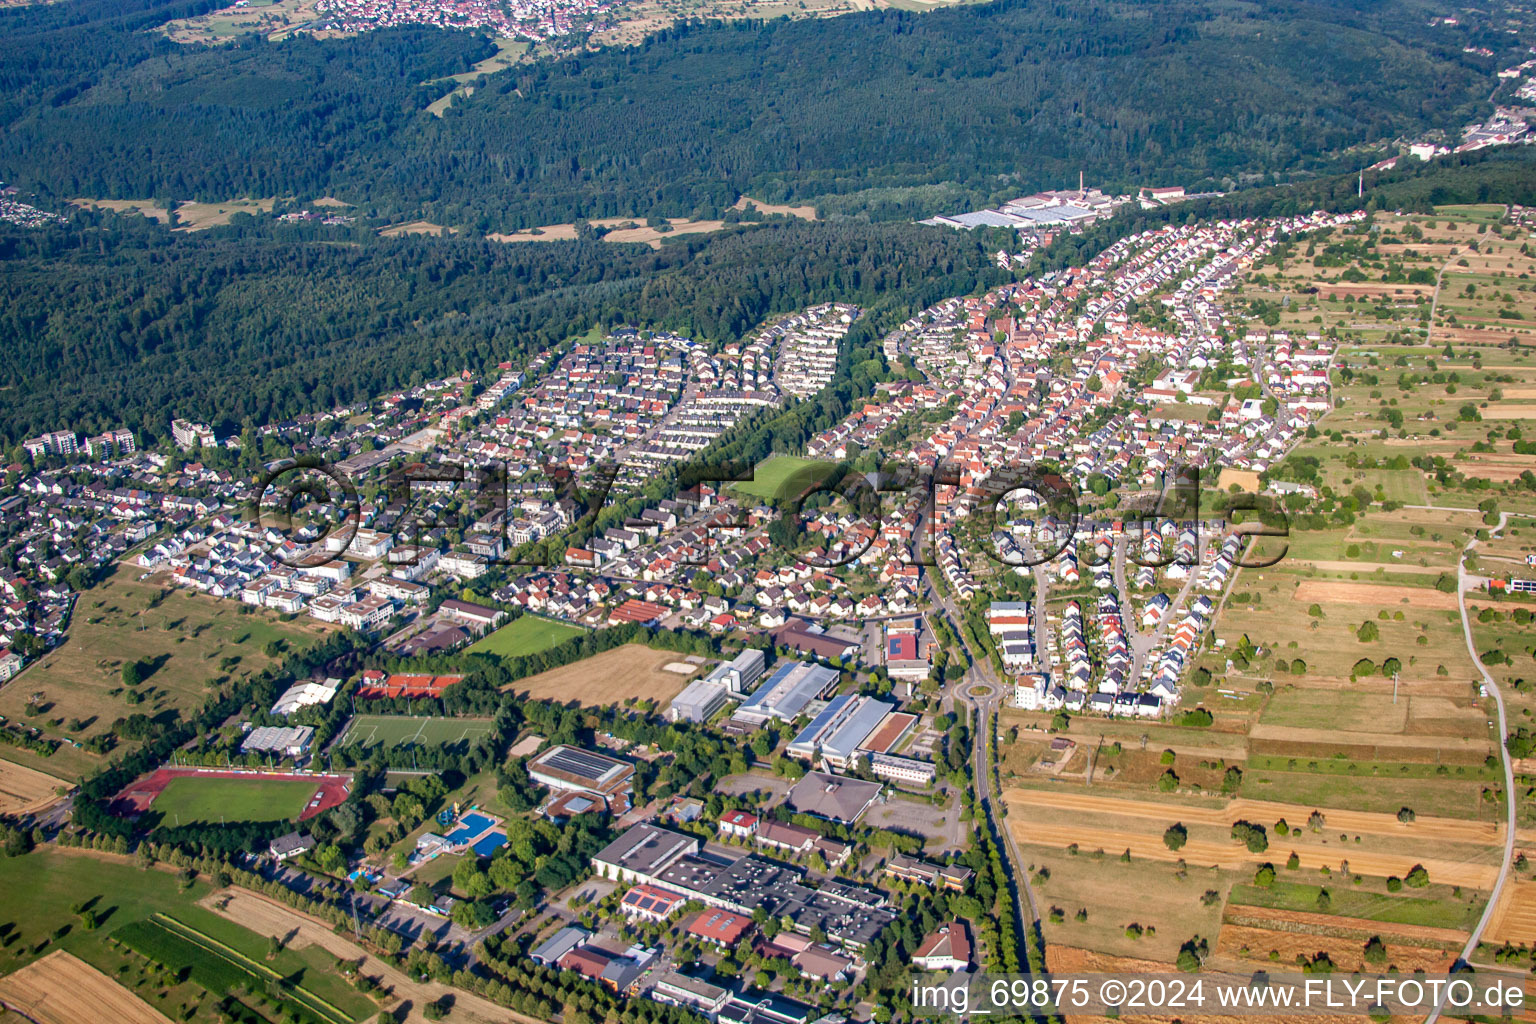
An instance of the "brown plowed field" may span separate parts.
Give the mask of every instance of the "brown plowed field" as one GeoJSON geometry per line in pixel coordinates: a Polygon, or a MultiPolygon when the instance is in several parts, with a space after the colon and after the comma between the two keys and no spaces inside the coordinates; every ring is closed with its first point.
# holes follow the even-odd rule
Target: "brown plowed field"
{"type": "Polygon", "coordinates": [[[58,950],[0,980],[0,1000],[38,1024],[80,1024],[87,1021],[111,1022],[115,1024],[171,1024],[170,1020],[123,987],[85,962],[62,950],[58,950]]]}

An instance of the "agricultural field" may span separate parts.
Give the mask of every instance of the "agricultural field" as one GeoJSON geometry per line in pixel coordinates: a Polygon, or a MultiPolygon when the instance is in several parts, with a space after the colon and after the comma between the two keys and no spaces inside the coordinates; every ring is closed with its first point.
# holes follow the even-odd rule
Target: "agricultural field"
{"type": "Polygon", "coordinates": [[[429,112],[440,118],[456,97],[473,95],[475,81],[483,75],[489,75],[506,70],[521,62],[531,49],[527,42],[498,37],[493,40],[496,50],[494,54],[476,63],[469,71],[451,76],[445,80],[455,82],[458,87],[452,92],[434,101],[425,108],[429,112]]]}
{"type": "Polygon", "coordinates": [[[87,199],[71,199],[71,205],[87,209],[107,210],[118,213],[136,213],[166,225],[170,222],[170,213],[168,209],[159,205],[153,200],[133,200],[87,199]]]}
{"type": "MultiPolygon", "coordinates": [[[[65,742],[53,757],[45,759],[15,747],[0,748],[5,758],[72,780],[98,767],[102,759],[70,745],[110,732],[115,721],[137,713],[151,719],[189,712],[200,705],[211,690],[262,671],[285,649],[305,645],[326,629],[308,618],[287,622],[235,602],[210,599],[136,579],[129,568],[120,566],[113,575],[79,596],[65,642],[0,689],[0,714],[65,742]],[[132,661],[141,664],[142,682],[131,688],[124,685],[123,667],[132,661]]],[[[134,741],[133,737],[120,737],[118,749],[134,741]]]]}
{"type": "MultiPolygon", "coordinates": [[[[175,872],[157,869],[141,870],[126,859],[47,846],[22,857],[0,859],[0,890],[7,894],[4,914],[0,916],[0,973],[9,974],[60,949],[90,965],[168,1018],[213,1023],[222,1019],[218,1005],[227,995],[243,1001],[252,998],[231,987],[206,988],[197,975],[227,968],[228,960],[208,953],[198,954],[192,975],[169,977],[142,955],[131,951],[123,941],[160,913],[228,952],[255,961],[344,1012],[346,1019],[373,1018],[378,1005],[358,994],[336,971],[336,959],[310,949],[283,949],[269,960],[269,939],[198,904],[211,892],[205,881],[184,885],[175,872]]],[[[84,1019],[132,1019],[94,1015],[84,1019]]]]}
{"type": "MultiPolygon", "coordinates": [[[[162,28],[172,41],[187,44],[227,43],[246,33],[259,33],[275,41],[289,36],[320,17],[313,0],[248,0],[243,6],[229,6],[200,16],[173,20],[162,28]]],[[[331,36],[337,33],[318,33],[324,36],[331,36]]]]}
{"type": "Polygon", "coordinates": [[[665,671],[664,666],[681,660],[679,653],[657,650],[638,644],[628,644],[583,660],[530,676],[508,685],[504,690],[521,694],[528,698],[564,702],[574,701],[584,706],[595,706],[636,701],[650,701],[659,706],[667,703],[687,685],[689,677],[665,671]]]}
{"type": "MultiPolygon", "coordinates": [[[[1252,970],[1255,964],[1278,965],[1283,969],[1294,969],[1299,957],[1310,962],[1325,954],[1336,970],[1376,973],[1388,971],[1410,972],[1420,970],[1439,973],[1450,970],[1468,931],[1430,925],[1399,924],[1370,915],[1375,903],[1359,916],[1315,911],[1315,901],[1308,910],[1284,910],[1233,903],[1224,915],[1220,935],[1208,964],[1219,969],[1252,970]],[[1366,945],[1378,940],[1385,948],[1385,960],[1374,964],[1366,957],[1366,945]]],[[[1295,889],[1311,893],[1314,900],[1326,889],[1330,906],[1336,905],[1333,896],[1340,885],[1299,886],[1295,889]]],[[[1342,897],[1358,895],[1346,890],[1338,894],[1342,897]]],[[[1436,904],[1434,909],[1443,914],[1447,908],[1436,904]]]]}
{"type": "Polygon", "coordinates": [[[1120,849],[1107,849],[1101,854],[1087,847],[1074,856],[1058,850],[1021,844],[1020,850],[1040,912],[1048,948],[1060,945],[1090,949],[1117,956],[1143,958],[1165,964],[1174,962],[1181,944],[1197,933],[1214,937],[1220,925],[1223,899],[1236,881],[1247,876],[1240,872],[1202,867],[1180,870],[1173,863],[1134,858],[1128,863],[1120,861],[1120,849]],[[1205,893],[1215,891],[1221,898],[1205,903],[1205,893]],[[1159,899],[1148,899],[1148,893],[1158,893],[1159,899]]]}
{"type": "Polygon", "coordinates": [[[0,761],[0,815],[22,816],[39,810],[58,799],[60,793],[73,787],[59,779],[22,765],[7,761],[0,761]]]}
{"type": "Polygon", "coordinates": [[[125,1024],[171,1024],[167,1017],[85,962],[62,950],[55,951],[0,980],[0,1000],[36,1024],[71,1024],[90,1019],[108,1020],[125,1024]]]}
{"type": "MultiPolygon", "coordinates": [[[[659,249],[666,238],[683,235],[718,231],[735,225],[723,220],[697,220],[682,218],[669,218],[663,231],[661,224],[653,225],[631,217],[595,218],[587,223],[602,232],[601,240],[616,243],[641,243],[659,249]]],[[[545,225],[517,231],[487,235],[490,240],[507,243],[546,242],[574,240],[577,236],[577,224],[571,222],[545,225]]],[[[732,207],[743,212],[753,207],[765,215],[780,215],[815,221],[817,215],[814,207],[767,204],[742,195],[732,207]]],[[[447,96],[433,103],[428,109],[439,114],[449,104],[447,96]]]]}
{"type": "Polygon", "coordinates": [[[472,654],[490,654],[505,657],[511,657],[532,654],[548,649],[571,637],[581,635],[584,631],[580,627],[533,615],[525,615],[498,629],[472,645],[466,652],[472,654]]]}
{"type": "Polygon", "coordinates": [[[1114,857],[1128,850],[1132,859],[1251,873],[1264,863],[1282,864],[1294,853],[1299,870],[1401,878],[1421,864],[1434,882],[1486,891],[1496,877],[1501,851],[1498,826],[1439,817],[1401,823],[1394,814],[1327,809],[1309,805],[1240,799],[1224,803],[1210,798],[1180,803],[1089,794],[1080,787],[1063,786],[1045,790],[1011,790],[1004,792],[1008,824],[1018,842],[1084,855],[1101,850],[1114,857]],[[1250,821],[1267,829],[1268,848],[1254,850],[1231,838],[1231,827],[1235,821],[1250,821]],[[1187,831],[1183,845],[1169,846],[1164,832],[1176,823],[1187,831]],[[1316,828],[1306,828],[1315,810],[1323,816],[1316,828]]]}
{"type": "Polygon", "coordinates": [[[464,743],[471,744],[492,731],[495,723],[490,719],[474,718],[360,714],[354,716],[336,742],[341,747],[356,745],[367,747],[384,746],[392,748],[415,746],[440,746],[464,743]]]}
{"type": "Polygon", "coordinates": [[[151,806],[163,822],[174,824],[214,821],[271,821],[296,819],[304,810],[317,788],[315,782],[293,779],[277,779],[198,777],[178,777],[169,781],[151,806]]]}
{"type": "Polygon", "coordinates": [[[762,499],[781,500],[798,494],[834,470],[834,463],[807,458],[787,456],[774,456],[760,463],[755,467],[753,480],[729,485],[732,489],[741,494],[762,499]]]}

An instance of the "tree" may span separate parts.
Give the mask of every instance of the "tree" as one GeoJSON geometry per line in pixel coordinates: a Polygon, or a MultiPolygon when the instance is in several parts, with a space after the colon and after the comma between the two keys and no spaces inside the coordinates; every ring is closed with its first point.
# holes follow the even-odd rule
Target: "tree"
{"type": "Polygon", "coordinates": [[[1242,777],[1242,772],[1240,768],[1234,765],[1228,767],[1224,773],[1221,788],[1223,793],[1234,793],[1238,791],[1241,785],[1242,777]]]}
{"type": "Polygon", "coordinates": [[[1429,885],[1430,879],[1427,870],[1420,864],[1416,864],[1404,877],[1404,884],[1413,888],[1422,888],[1429,885]]]}
{"type": "Polygon", "coordinates": [[[1359,641],[1365,643],[1373,642],[1379,639],[1379,629],[1374,621],[1367,620],[1356,630],[1356,635],[1359,641]]]}
{"type": "Polygon", "coordinates": [[[1244,820],[1240,820],[1232,824],[1231,835],[1234,840],[1244,843],[1248,850],[1253,853],[1261,853],[1268,849],[1267,831],[1263,826],[1244,820]]]}
{"type": "Polygon", "coordinates": [[[1379,965],[1385,963],[1388,957],[1388,951],[1386,946],[1379,936],[1373,936],[1366,943],[1363,950],[1364,959],[1368,962],[1379,965]]]}
{"type": "Polygon", "coordinates": [[[1402,823],[1411,823],[1416,820],[1416,813],[1410,808],[1405,806],[1400,808],[1396,816],[1398,821],[1402,823]]]}
{"type": "Polygon", "coordinates": [[[1273,885],[1276,877],[1276,871],[1272,864],[1267,863],[1260,866],[1255,872],[1254,881],[1256,885],[1264,888],[1268,888],[1273,885]]]}
{"type": "Polygon", "coordinates": [[[1187,843],[1188,835],[1187,828],[1180,823],[1175,823],[1165,830],[1163,840],[1167,848],[1174,851],[1181,849],[1187,843]]]}

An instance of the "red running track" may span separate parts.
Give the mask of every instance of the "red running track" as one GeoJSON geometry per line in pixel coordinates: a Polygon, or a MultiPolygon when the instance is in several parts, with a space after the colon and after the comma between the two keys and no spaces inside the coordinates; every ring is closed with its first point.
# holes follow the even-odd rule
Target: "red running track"
{"type": "Polygon", "coordinates": [[[310,781],[315,783],[316,791],[299,817],[300,821],[309,819],[344,802],[350,791],[351,776],[339,774],[316,774],[251,770],[242,771],[173,767],[162,767],[130,784],[116,795],[109,806],[110,812],[121,817],[135,817],[149,810],[153,802],[173,779],[190,777],[236,779],[272,779],[310,781]]]}

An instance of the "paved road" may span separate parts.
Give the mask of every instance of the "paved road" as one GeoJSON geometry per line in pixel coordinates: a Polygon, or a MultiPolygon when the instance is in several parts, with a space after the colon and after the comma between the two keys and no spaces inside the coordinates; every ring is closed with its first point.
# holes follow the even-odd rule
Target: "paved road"
{"type": "MultiPolygon", "coordinates": [[[[1002,684],[977,672],[977,662],[955,692],[961,701],[972,705],[977,711],[976,730],[973,740],[973,770],[976,802],[985,812],[995,840],[1000,842],[1005,867],[1014,884],[1016,910],[1021,927],[1032,928],[1038,926],[1039,916],[1031,888],[1013,837],[996,806],[996,797],[990,792],[993,770],[989,740],[993,733],[992,717],[996,708],[1006,700],[1007,691],[1002,684]]],[[[1027,958],[1020,956],[1020,964],[1027,964],[1027,958]]]]}
{"type": "MultiPolygon", "coordinates": [[[[992,716],[1006,699],[1011,687],[993,675],[990,664],[980,652],[971,650],[964,634],[958,626],[959,616],[948,595],[935,587],[929,578],[929,595],[932,605],[949,620],[949,626],[965,648],[972,664],[953,690],[957,703],[974,708],[976,712],[976,727],[973,736],[973,780],[975,803],[986,815],[988,826],[1001,848],[1004,867],[1012,882],[1020,928],[1038,928],[1039,915],[1027,875],[1013,837],[997,807],[995,795],[991,793],[993,773],[990,738],[993,732],[992,716]]],[[[1020,955],[1020,963],[1027,963],[1027,957],[1020,955]]]]}
{"type": "MultiPolygon", "coordinates": [[[[1466,603],[1466,593],[1470,583],[1465,567],[1465,558],[1479,542],[1475,536],[1463,548],[1461,560],[1458,564],[1458,601],[1464,637],[1469,655],[1481,674],[1488,692],[1494,699],[1497,711],[1498,745],[1505,786],[1506,819],[1504,851],[1499,873],[1484,911],[1464,946],[1459,962],[1464,965],[1469,962],[1479,943],[1486,927],[1496,910],[1502,889],[1506,882],[1512,863],[1516,830],[1515,791],[1511,762],[1503,741],[1508,732],[1505,703],[1495,680],[1482,663],[1476,650],[1466,603]]],[[[1435,1024],[1445,1006],[1447,997],[1443,992],[1441,999],[1426,1018],[1426,1024],[1435,1024]]],[[[1491,535],[1499,534],[1506,526],[1509,513],[1501,513],[1499,521],[1491,535]]]]}

